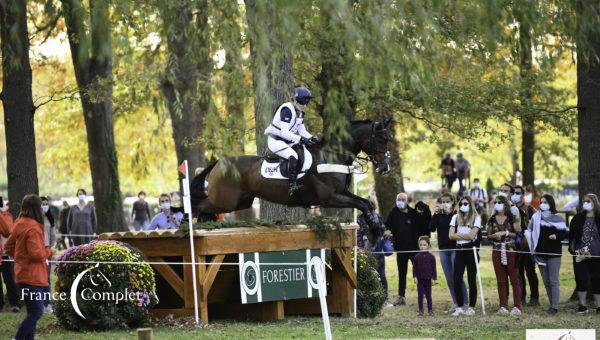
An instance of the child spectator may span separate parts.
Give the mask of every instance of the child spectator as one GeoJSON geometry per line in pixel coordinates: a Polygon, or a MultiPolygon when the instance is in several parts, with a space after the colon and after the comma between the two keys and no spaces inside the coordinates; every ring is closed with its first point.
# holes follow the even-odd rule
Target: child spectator
{"type": "Polygon", "coordinates": [[[25,303],[27,311],[27,315],[20,325],[16,335],[14,339],[34,339],[37,321],[41,318],[44,311],[44,300],[39,298],[47,291],[48,283],[48,268],[46,260],[52,257],[53,251],[45,247],[44,232],[44,215],[41,204],[41,199],[36,195],[26,195],[22,200],[20,216],[15,223],[13,231],[6,244],[7,253],[14,258],[15,281],[21,289],[21,297],[25,303]]]}
{"type": "Polygon", "coordinates": [[[435,257],[427,251],[431,248],[430,239],[428,236],[421,236],[418,241],[418,245],[421,252],[414,256],[413,275],[418,291],[418,297],[419,315],[423,316],[423,296],[426,297],[429,315],[433,315],[432,296],[432,285],[435,285],[437,280],[436,263],[435,257]]]}

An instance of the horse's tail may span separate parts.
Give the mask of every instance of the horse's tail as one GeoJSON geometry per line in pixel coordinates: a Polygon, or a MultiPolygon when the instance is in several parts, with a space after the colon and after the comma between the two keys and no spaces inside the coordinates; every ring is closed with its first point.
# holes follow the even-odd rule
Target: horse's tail
{"type": "Polygon", "coordinates": [[[205,187],[205,182],[206,178],[210,172],[216,165],[218,161],[213,161],[199,174],[195,176],[190,184],[190,195],[192,206],[196,206],[199,202],[207,198],[207,193],[205,187]]]}

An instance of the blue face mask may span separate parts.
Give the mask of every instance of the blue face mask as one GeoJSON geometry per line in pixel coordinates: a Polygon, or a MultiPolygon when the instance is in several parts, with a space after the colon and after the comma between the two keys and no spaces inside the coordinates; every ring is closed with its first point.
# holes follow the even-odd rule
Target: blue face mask
{"type": "Polygon", "coordinates": [[[396,206],[400,209],[405,209],[406,207],[406,202],[402,201],[396,201],[396,206]]]}

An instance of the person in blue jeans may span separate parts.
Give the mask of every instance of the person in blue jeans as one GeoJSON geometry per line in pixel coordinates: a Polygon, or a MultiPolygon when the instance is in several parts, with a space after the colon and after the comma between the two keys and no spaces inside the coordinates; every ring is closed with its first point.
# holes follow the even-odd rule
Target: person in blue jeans
{"type": "MultiPolygon", "coordinates": [[[[449,235],[450,221],[455,213],[454,208],[455,200],[453,195],[449,193],[444,193],[438,200],[438,206],[430,222],[429,227],[431,232],[437,231],[437,236],[440,260],[442,267],[448,286],[453,303],[453,305],[449,312],[451,314],[458,305],[454,289],[453,270],[453,265],[456,251],[451,249],[456,249],[456,241],[450,240],[449,235]]],[[[463,305],[468,305],[468,297],[466,285],[463,279],[460,283],[463,293],[463,305]]]]}
{"type": "Polygon", "coordinates": [[[44,294],[48,288],[48,267],[46,261],[52,257],[53,250],[45,247],[44,228],[44,214],[42,210],[41,201],[37,195],[26,195],[22,200],[20,216],[15,222],[14,229],[6,243],[6,250],[8,255],[14,258],[15,281],[21,290],[20,297],[25,304],[27,311],[26,317],[21,323],[15,336],[16,340],[27,339],[34,339],[37,321],[43,316],[44,306],[44,294]]]}

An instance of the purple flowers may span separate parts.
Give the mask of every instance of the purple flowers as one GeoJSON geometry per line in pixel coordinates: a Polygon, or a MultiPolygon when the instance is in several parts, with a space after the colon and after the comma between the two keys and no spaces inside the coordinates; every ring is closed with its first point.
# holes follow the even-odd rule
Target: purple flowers
{"type": "Polygon", "coordinates": [[[137,295],[138,297],[137,306],[140,307],[144,308],[150,304],[150,297],[148,293],[146,292],[138,292],[137,295]]]}

